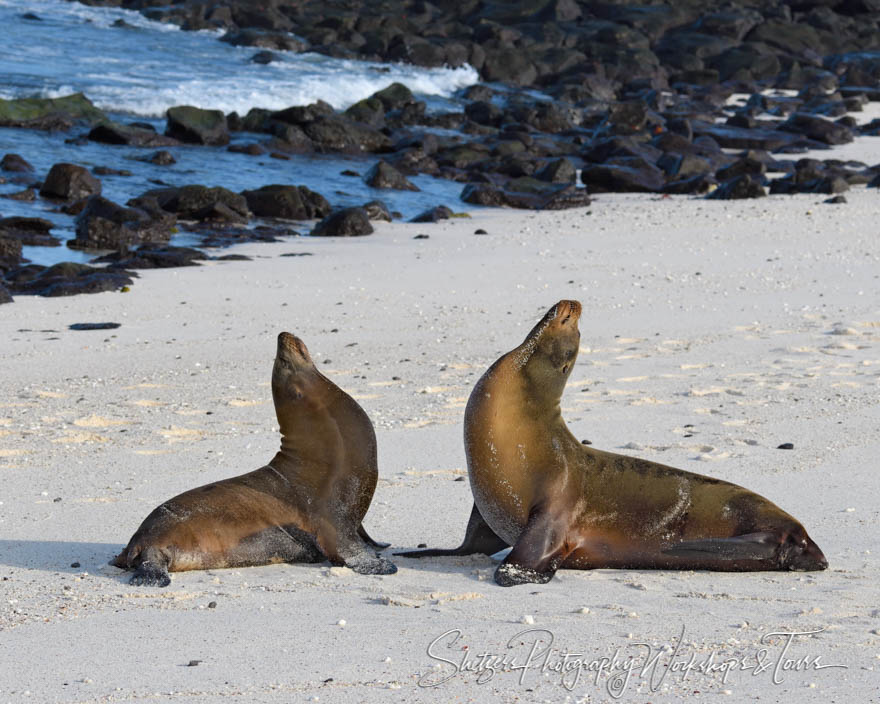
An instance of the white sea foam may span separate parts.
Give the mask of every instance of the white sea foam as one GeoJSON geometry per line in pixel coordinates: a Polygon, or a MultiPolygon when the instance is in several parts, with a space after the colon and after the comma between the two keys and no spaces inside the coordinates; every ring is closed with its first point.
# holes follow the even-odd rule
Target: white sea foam
{"type": "Polygon", "coordinates": [[[0,0],[0,22],[14,26],[14,51],[0,57],[0,72],[8,77],[0,91],[3,98],[28,96],[57,97],[74,92],[83,92],[101,109],[145,116],[162,116],[170,106],[185,104],[243,114],[254,107],[277,109],[323,100],[340,110],[397,81],[422,97],[443,99],[480,79],[473,67],[427,68],[336,59],[312,53],[276,52],[278,60],[266,65],[251,63],[254,47],[235,47],[219,41],[214,34],[179,32],[175,26],[152,21],[133,11],[85,6],[78,3],[38,0],[22,3],[0,0]],[[23,12],[35,12],[43,21],[21,20],[23,12]],[[111,26],[120,18],[135,29],[111,26]]]}

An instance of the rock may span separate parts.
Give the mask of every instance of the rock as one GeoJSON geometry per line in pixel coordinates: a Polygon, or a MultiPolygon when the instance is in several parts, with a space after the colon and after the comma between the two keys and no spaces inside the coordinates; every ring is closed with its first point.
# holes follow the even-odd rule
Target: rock
{"type": "Polygon", "coordinates": [[[109,144],[148,147],[175,146],[180,143],[177,139],[157,134],[155,131],[108,121],[97,124],[88,134],[88,139],[92,141],[109,144]]]}
{"type": "Polygon", "coordinates": [[[303,106],[294,106],[269,114],[272,119],[283,122],[300,126],[320,119],[326,117],[334,116],[334,109],[327,103],[318,99],[315,103],[303,106]]]}
{"type": "Polygon", "coordinates": [[[61,241],[50,234],[50,230],[55,227],[54,223],[46,219],[25,217],[9,217],[0,219],[0,236],[20,241],[22,245],[31,246],[60,246],[61,241]]]}
{"type": "Polygon", "coordinates": [[[448,219],[454,215],[453,211],[449,208],[443,205],[439,205],[427,210],[412,218],[409,222],[416,223],[420,223],[437,222],[443,219],[448,219]]]}
{"type": "Polygon", "coordinates": [[[744,149],[755,149],[773,152],[786,147],[790,147],[798,143],[798,138],[794,135],[779,130],[759,128],[749,129],[727,125],[710,123],[699,120],[692,120],[691,123],[696,137],[703,136],[711,137],[721,148],[744,149]]]}
{"type": "Polygon", "coordinates": [[[0,284],[0,304],[11,303],[13,302],[13,297],[9,291],[4,285],[0,284]]]}
{"type": "Polygon", "coordinates": [[[639,157],[615,157],[604,164],[586,164],[582,170],[581,175],[582,182],[592,191],[631,192],[657,192],[663,188],[665,181],[663,173],[659,168],[639,157]]]}
{"type": "Polygon", "coordinates": [[[352,120],[363,123],[377,129],[381,129],[385,124],[385,109],[382,102],[376,98],[367,98],[356,103],[351,106],[345,111],[345,115],[352,120]]]}
{"type": "Polygon", "coordinates": [[[96,166],[92,168],[92,173],[99,176],[111,175],[128,177],[132,175],[132,172],[127,170],[103,166],[96,166]]]}
{"type": "Polygon", "coordinates": [[[564,157],[550,162],[534,174],[536,178],[553,183],[574,183],[576,180],[576,169],[569,159],[564,157]]]}
{"type": "Polygon", "coordinates": [[[359,207],[351,207],[342,209],[330,214],[318,223],[311,232],[311,236],[338,236],[343,237],[367,235],[372,233],[373,229],[366,211],[359,207]]]}
{"type": "Polygon", "coordinates": [[[294,220],[306,220],[322,218],[331,212],[330,204],[322,195],[303,186],[279,185],[268,185],[255,190],[249,190],[241,192],[247,201],[247,206],[256,217],[269,217],[294,220]]]}
{"type": "Polygon", "coordinates": [[[127,272],[108,270],[70,262],[63,262],[47,268],[33,265],[14,270],[7,274],[6,282],[13,294],[26,294],[52,297],[90,293],[97,293],[109,291],[117,291],[124,286],[130,286],[133,282],[127,272]]]}
{"type": "Polygon", "coordinates": [[[23,202],[33,202],[36,198],[36,191],[32,188],[28,188],[17,192],[2,194],[2,197],[12,200],[23,202]]]}
{"type": "Polygon", "coordinates": [[[220,40],[235,46],[247,46],[288,51],[301,52],[308,49],[308,44],[293,36],[286,33],[250,29],[232,30],[226,33],[220,40]]]}
{"type": "Polygon", "coordinates": [[[93,195],[101,194],[101,182],[92,175],[84,167],[68,163],[58,163],[52,166],[40,190],[40,196],[70,201],[77,200],[93,195]]]}
{"type": "MultiPolygon", "coordinates": [[[[461,199],[468,203],[489,206],[506,206],[520,209],[551,210],[585,206],[590,204],[590,199],[585,189],[578,189],[573,185],[558,187],[544,183],[545,189],[530,192],[502,189],[489,183],[467,184],[462,192],[461,199]]],[[[520,183],[510,182],[515,187],[523,188],[525,185],[520,179],[520,183]]],[[[530,178],[530,186],[540,182],[530,178]]]]}
{"type": "Polygon", "coordinates": [[[261,145],[257,143],[251,143],[247,144],[234,144],[227,147],[227,151],[235,153],[241,153],[253,156],[260,156],[266,154],[266,149],[261,145]]]}
{"type": "Polygon", "coordinates": [[[510,83],[523,86],[532,84],[538,76],[536,67],[525,52],[517,49],[487,49],[486,58],[481,70],[483,80],[490,82],[510,83]]]}
{"type": "Polygon", "coordinates": [[[420,190],[395,168],[383,160],[379,160],[367,173],[364,177],[364,181],[370,186],[374,188],[416,191],[420,190]]]}
{"type": "Polygon", "coordinates": [[[221,110],[205,110],[190,106],[176,106],[168,109],[166,113],[167,123],[165,134],[183,142],[210,145],[225,145],[229,143],[229,135],[226,117],[221,110]]]}
{"type": "Polygon", "coordinates": [[[156,165],[165,166],[177,163],[173,155],[169,152],[165,150],[159,150],[143,158],[143,161],[156,165]]]}
{"type": "Polygon", "coordinates": [[[853,141],[854,137],[853,131],[844,125],[836,123],[819,116],[796,112],[785,122],[778,126],[780,130],[804,135],[811,139],[831,145],[843,144],[853,141]]]}
{"type": "Polygon", "coordinates": [[[830,204],[845,204],[848,202],[845,196],[841,195],[837,195],[823,201],[823,203],[830,204]]]}
{"type": "Polygon", "coordinates": [[[0,160],[0,170],[8,172],[23,173],[29,173],[34,171],[33,166],[18,154],[8,153],[3,156],[2,160],[0,160]]]}
{"type": "Polygon", "coordinates": [[[198,261],[207,260],[208,256],[202,251],[190,247],[142,245],[132,252],[115,252],[98,258],[93,261],[108,264],[108,268],[119,269],[144,269],[167,268],[190,266],[199,266],[198,261]]]}
{"type": "Polygon", "coordinates": [[[500,126],[504,117],[504,112],[500,107],[493,103],[488,101],[476,101],[465,106],[465,114],[468,119],[481,125],[487,125],[495,127],[500,126]]]}
{"type": "MultiPolygon", "coordinates": [[[[105,322],[95,323],[90,322],[86,323],[76,323],[68,325],[68,329],[75,331],[90,331],[116,329],[121,328],[121,323],[111,322],[105,322]]],[[[76,568],[80,567],[80,562],[75,562],[71,563],[71,567],[76,568]]],[[[55,502],[61,501],[60,497],[54,500],[55,502]]]]}
{"type": "Polygon", "coordinates": [[[321,150],[352,153],[388,151],[391,146],[391,141],[386,135],[379,131],[362,124],[353,122],[339,115],[328,115],[303,124],[302,130],[321,150]]]}
{"type": "Polygon", "coordinates": [[[13,268],[19,264],[22,258],[22,243],[21,239],[11,237],[7,237],[0,234],[0,271],[4,271],[13,268]]]}
{"type": "Polygon", "coordinates": [[[767,168],[765,163],[747,154],[731,164],[716,171],[716,177],[721,181],[726,181],[743,174],[749,174],[761,176],[766,172],[767,168]]]}
{"type": "MultiPolygon", "coordinates": [[[[245,197],[221,187],[208,187],[201,185],[189,185],[181,187],[174,187],[151,190],[143,195],[155,198],[158,204],[163,210],[175,214],[179,219],[200,221],[217,219],[227,221],[229,217],[235,222],[247,222],[250,214],[245,197]]],[[[134,205],[131,200],[128,205],[134,205]]]]}
{"type": "Polygon", "coordinates": [[[98,109],[81,93],[57,98],[25,98],[10,100],[0,99],[0,127],[22,127],[36,129],[69,129],[75,122],[82,121],[93,124],[107,119],[103,112],[98,109]]]}
{"type": "Polygon", "coordinates": [[[392,222],[392,215],[385,203],[378,200],[374,200],[367,203],[362,206],[371,221],[378,220],[392,222]]]}
{"type": "Polygon", "coordinates": [[[395,82],[383,89],[373,94],[371,98],[379,100],[382,104],[386,112],[398,110],[416,102],[413,94],[409,88],[399,82],[395,82]]]}
{"type": "Polygon", "coordinates": [[[744,199],[761,197],[766,196],[766,192],[760,180],[751,174],[746,173],[728,181],[722,184],[714,191],[706,197],[710,199],[744,199]]]}
{"type": "Polygon", "coordinates": [[[168,242],[177,219],[173,215],[165,214],[158,217],[138,208],[120,206],[100,196],[94,196],[89,198],[84,209],[76,218],[76,238],[68,243],[68,247],[75,249],[118,249],[145,242],[168,242]]]}
{"type": "Polygon", "coordinates": [[[266,65],[279,60],[280,56],[268,50],[261,50],[250,57],[250,62],[263,65],[266,65]]]}

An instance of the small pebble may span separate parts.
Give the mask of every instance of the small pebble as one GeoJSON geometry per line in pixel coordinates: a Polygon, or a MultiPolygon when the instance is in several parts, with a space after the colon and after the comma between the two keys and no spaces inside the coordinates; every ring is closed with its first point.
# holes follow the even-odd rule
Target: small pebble
{"type": "Polygon", "coordinates": [[[854,512],[857,510],[853,507],[849,507],[844,511],[849,512],[854,512]]]}
{"type": "Polygon", "coordinates": [[[336,625],[343,627],[346,625],[346,620],[342,619],[341,619],[337,621],[336,625]]]}
{"type": "Polygon", "coordinates": [[[581,442],[581,444],[586,445],[592,445],[592,443],[590,440],[584,439],[581,442]]]}
{"type": "Polygon", "coordinates": [[[477,235],[484,235],[488,234],[487,231],[481,228],[476,230],[475,230],[474,234],[477,235]]]}
{"type": "Polygon", "coordinates": [[[793,443],[788,442],[790,443],[783,443],[777,446],[777,449],[787,450],[791,450],[795,448],[794,447],[793,443]]]}
{"type": "Polygon", "coordinates": [[[199,665],[202,661],[200,660],[190,660],[187,665],[189,667],[194,667],[199,665]]]}
{"type": "Polygon", "coordinates": [[[523,616],[519,621],[523,624],[529,625],[533,625],[535,624],[535,620],[534,616],[528,614],[523,616]]]}
{"type": "Polygon", "coordinates": [[[72,568],[78,568],[81,566],[80,562],[74,562],[69,566],[72,568]]]}
{"type": "Polygon", "coordinates": [[[413,239],[420,240],[425,239],[429,239],[429,235],[425,234],[417,234],[417,235],[413,237],[413,239]]]}
{"type": "Polygon", "coordinates": [[[216,601],[212,601],[207,604],[209,609],[213,609],[217,607],[217,603],[216,601]]]}
{"type": "Polygon", "coordinates": [[[589,614],[591,610],[587,607],[583,607],[575,611],[575,613],[585,614],[589,614]]]}

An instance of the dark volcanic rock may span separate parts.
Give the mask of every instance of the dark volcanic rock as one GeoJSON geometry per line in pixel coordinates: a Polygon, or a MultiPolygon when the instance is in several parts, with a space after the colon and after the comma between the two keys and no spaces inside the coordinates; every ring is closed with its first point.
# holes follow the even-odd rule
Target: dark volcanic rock
{"type": "MultiPolygon", "coordinates": [[[[160,208],[174,214],[180,219],[201,221],[216,220],[227,222],[247,222],[250,215],[245,197],[221,187],[208,187],[201,185],[189,185],[181,187],[162,188],[149,191],[143,195],[155,198],[160,208]]],[[[128,205],[136,205],[130,201],[128,205]]]]}
{"type": "Polygon", "coordinates": [[[60,246],[60,240],[50,234],[50,230],[55,226],[51,221],[41,218],[19,217],[0,218],[0,236],[17,240],[27,246],[60,246]]]}
{"type": "Polygon", "coordinates": [[[383,160],[379,160],[367,173],[364,177],[364,181],[372,188],[416,191],[420,190],[395,168],[383,160]]]}
{"type": "Polygon", "coordinates": [[[252,213],[258,217],[269,217],[294,220],[305,220],[323,218],[332,211],[329,202],[320,194],[311,190],[304,186],[280,185],[268,185],[255,190],[248,190],[242,192],[252,213]]]}
{"type": "Polygon", "coordinates": [[[34,171],[33,166],[18,154],[8,153],[3,156],[2,160],[0,160],[0,170],[8,172],[21,173],[29,173],[34,171]]]}
{"type": "Polygon", "coordinates": [[[33,265],[10,271],[6,277],[6,284],[13,294],[27,294],[53,297],[89,293],[97,293],[116,290],[134,283],[126,271],[111,271],[82,264],[63,262],[47,268],[33,265]]]}
{"type": "Polygon", "coordinates": [[[245,29],[227,32],[220,40],[235,46],[247,46],[298,52],[306,51],[308,44],[286,33],[266,31],[253,29],[245,29]]]}
{"type": "Polygon", "coordinates": [[[109,121],[98,124],[88,134],[88,140],[110,144],[149,147],[174,146],[180,143],[177,139],[155,133],[155,131],[109,121]]]}
{"type": "Polygon", "coordinates": [[[4,236],[0,233],[0,272],[10,269],[18,265],[22,258],[22,241],[17,238],[4,236]]]}
{"type": "Polygon", "coordinates": [[[82,121],[92,124],[106,119],[104,113],[98,109],[81,93],[57,98],[25,98],[10,100],[0,99],[0,127],[21,127],[39,129],[69,129],[75,122],[82,121]]]}
{"type": "MultiPolygon", "coordinates": [[[[473,183],[466,185],[461,194],[461,200],[472,204],[490,206],[504,206],[521,209],[552,210],[586,206],[590,204],[590,199],[585,189],[579,189],[571,185],[559,187],[544,183],[551,188],[544,190],[533,190],[529,192],[522,190],[509,190],[487,183],[473,183]]],[[[524,188],[526,184],[509,182],[509,186],[524,188]]]]}
{"type": "Polygon", "coordinates": [[[229,134],[226,117],[222,111],[216,110],[205,110],[190,106],[177,106],[168,109],[166,114],[167,120],[166,135],[184,142],[209,145],[224,145],[229,143],[229,134]]]}
{"type": "Polygon", "coordinates": [[[132,252],[116,252],[97,258],[93,262],[107,263],[109,269],[144,269],[167,268],[190,266],[198,266],[199,261],[207,260],[208,256],[202,251],[189,247],[142,245],[132,252]]]}
{"type": "Polygon", "coordinates": [[[424,211],[410,220],[413,223],[419,223],[438,222],[439,220],[448,219],[453,216],[453,211],[445,205],[440,205],[424,211]]]}
{"type": "Polygon", "coordinates": [[[359,207],[349,207],[337,211],[326,217],[317,224],[311,232],[311,236],[335,236],[344,237],[368,235],[372,233],[373,229],[366,211],[359,207]]]}
{"type": "Polygon", "coordinates": [[[0,304],[9,303],[13,303],[13,298],[11,294],[7,288],[0,283],[0,304]]]}
{"type": "Polygon", "coordinates": [[[370,220],[380,220],[390,222],[392,222],[392,215],[385,203],[379,200],[374,200],[367,203],[362,206],[370,220]]]}
{"type": "Polygon", "coordinates": [[[534,174],[536,178],[553,183],[566,184],[576,182],[576,170],[571,161],[564,157],[557,160],[550,162],[545,166],[534,174]]]}
{"type": "Polygon", "coordinates": [[[76,219],[76,238],[67,244],[74,249],[117,249],[144,242],[168,242],[177,219],[173,215],[165,214],[158,217],[139,208],[123,207],[100,196],[95,196],[88,199],[86,206],[76,219]]]}
{"type": "Polygon", "coordinates": [[[302,130],[319,148],[328,151],[347,152],[351,153],[388,151],[392,145],[389,138],[381,132],[365,125],[348,120],[339,115],[328,115],[303,124],[302,130]]]}
{"type": "Polygon", "coordinates": [[[761,197],[766,196],[766,192],[760,180],[750,174],[746,173],[722,184],[714,191],[706,197],[710,199],[744,199],[761,197]]]}
{"type": "Polygon", "coordinates": [[[665,181],[663,172],[656,166],[639,157],[617,157],[603,164],[586,164],[581,173],[582,182],[592,191],[631,192],[658,192],[663,188],[665,181]]]}
{"type": "Polygon", "coordinates": [[[795,113],[786,121],[778,129],[804,135],[811,139],[831,145],[847,143],[853,141],[854,137],[852,130],[842,124],[836,123],[819,116],[802,113],[795,113]]]}
{"type": "Polygon", "coordinates": [[[93,195],[101,194],[101,182],[97,179],[84,167],[68,163],[58,163],[52,166],[40,190],[40,195],[44,197],[55,198],[69,201],[81,199],[93,195]]]}
{"type": "Polygon", "coordinates": [[[172,154],[165,150],[159,150],[141,159],[144,161],[155,165],[166,166],[176,164],[176,160],[172,154]]]}
{"type": "Polygon", "coordinates": [[[17,192],[3,194],[0,197],[6,198],[12,200],[24,202],[33,202],[36,198],[36,191],[32,188],[27,188],[17,192]]]}

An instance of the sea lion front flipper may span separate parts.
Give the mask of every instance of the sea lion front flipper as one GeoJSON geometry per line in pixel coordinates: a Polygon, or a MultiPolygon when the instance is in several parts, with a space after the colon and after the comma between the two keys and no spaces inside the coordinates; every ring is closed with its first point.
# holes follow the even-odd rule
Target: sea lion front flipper
{"type": "Polygon", "coordinates": [[[380,542],[373,539],[369,535],[361,524],[358,529],[358,534],[362,540],[372,547],[382,549],[389,547],[391,543],[380,542]]]}
{"type": "Polygon", "coordinates": [[[773,560],[779,546],[779,537],[771,532],[758,532],[725,538],[712,538],[684,541],[663,550],[662,554],[674,557],[715,560],[773,560]]]}
{"type": "Polygon", "coordinates": [[[397,567],[389,560],[376,554],[361,537],[357,531],[352,535],[337,535],[330,539],[331,532],[329,530],[326,535],[318,534],[318,544],[332,565],[345,566],[360,574],[371,574],[382,575],[393,574],[397,572],[397,567]]]}
{"type": "Polygon", "coordinates": [[[416,558],[438,556],[460,556],[478,553],[491,555],[510,546],[508,543],[495,534],[485,521],[474,503],[468,522],[464,539],[461,545],[454,549],[429,549],[394,553],[395,555],[416,558]]]}
{"type": "Polygon", "coordinates": [[[512,586],[525,583],[543,584],[550,581],[558,568],[571,551],[571,547],[566,545],[566,531],[560,523],[559,514],[536,506],[530,513],[528,521],[512,550],[495,572],[495,581],[501,586],[512,586]]]}

